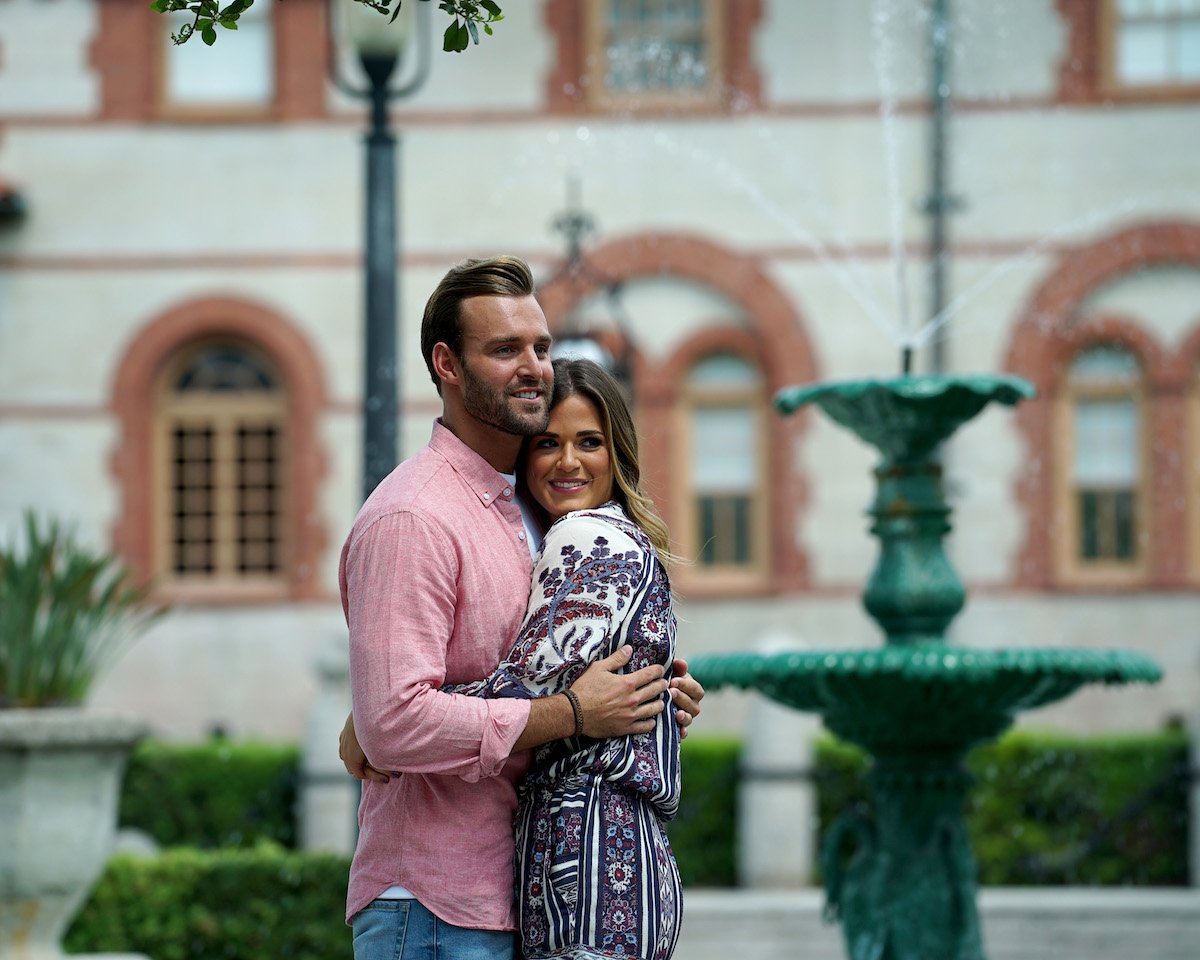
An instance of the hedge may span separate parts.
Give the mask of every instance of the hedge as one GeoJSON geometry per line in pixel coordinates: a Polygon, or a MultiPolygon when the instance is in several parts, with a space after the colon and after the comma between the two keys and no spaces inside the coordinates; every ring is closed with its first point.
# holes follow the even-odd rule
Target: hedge
{"type": "Polygon", "coordinates": [[[120,826],[143,830],[162,846],[188,845],[204,848],[254,846],[265,839],[291,849],[296,841],[295,813],[299,763],[299,748],[247,742],[234,743],[218,738],[202,743],[184,745],[145,740],[132,755],[124,782],[119,809],[120,826]]]}
{"type": "Polygon", "coordinates": [[[120,856],[110,861],[90,899],[63,939],[66,952],[141,952],[156,960],[260,960],[264,958],[294,958],[298,960],[349,960],[352,951],[349,928],[343,923],[349,860],[342,856],[290,852],[264,843],[257,848],[208,851],[180,848],[144,860],[120,856]]]}
{"type": "MultiPolygon", "coordinates": [[[[1097,738],[1015,732],[972,753],[967,763],[977,779],[966,813],[983,884],[1111,884],[1178,885],[1187,883],[1188,815],[1188,744],[1185,732],[1170,731],[1158,734],[1097,738]]],[[[121,823],[145,830],[163,846],[251,846],[265,839],[289,847],[295,840],[294,813],[298,763],[297,749],[217,740],[192,747],[145,742],[134,755],[125,783],[121,806],[121,823]]],[[[679,815],[667,828],[685,883],[694,886],[730,886],[736,884],[736,842],[739,742],[732,738],[690,736],[683,744],[683,794],[679,815]]],[[[828,738],[820,738],[814,756],[819,826],[822,834],[839,812],[863,801],[860,776],[867,762],[862,752],[828,738]]]]}
{"type": "Polygon", "coordinates": [[[666,827],[684,884],[691,886],[733,886],[736,882],[736,843],[737,799],[741,743],[738,739],[690,736],[681,745],[682,793],[678,816],[666,827]]]}
{"type": "MultiPolygon", "coordinates": [[[[981,883],[995,885],[1186,885],[1188,881],[1188,739],[1184,732],[1090,738],[1018,731],[973,751],[966,764],[976,779],[965,810],[981,883]]],[[[862,751],[823,737],[817,744],[818,813],[821,835],[841,811],[864,801],[860,777],[868,762],[862,751]]]]}

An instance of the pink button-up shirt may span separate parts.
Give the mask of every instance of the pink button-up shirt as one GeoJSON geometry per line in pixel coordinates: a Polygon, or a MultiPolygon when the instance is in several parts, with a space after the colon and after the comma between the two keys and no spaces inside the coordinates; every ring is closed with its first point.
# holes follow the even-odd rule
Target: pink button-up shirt
{"type": "Polygon", "coordinates": [[[528,754],[508,758],[529,717],[529,700],[483,699],[440,692],[443,684],[468,682],[490,674],[509,650],[522,622],[530,589],[531,560],[512,484],[438,421],[428,446],[385,477],[361,509],[341,553],[340,589],[349,630],[351,684],[356,731],[369,761],[378,768],[400,772],[387,784],[364,782],[359,814],[359,838],[350,873],[347,919],[392,885],[404,886],[441,919],[458,926],[498,930],[515,928],[513,815],[516,807],[515,784],[527,768],[528,754]]]}

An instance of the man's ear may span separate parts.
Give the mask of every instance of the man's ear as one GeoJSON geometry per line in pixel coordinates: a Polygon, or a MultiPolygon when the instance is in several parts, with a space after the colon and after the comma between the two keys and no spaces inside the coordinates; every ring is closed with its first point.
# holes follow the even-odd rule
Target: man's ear
{"type": "Polygon", "coordinates": [[[444,384],[459,385],[461,380],[461,371],[459,361],[450,348],[445,342],[439,342],[434,345],[431,356],[434,372],[444,384]]]}

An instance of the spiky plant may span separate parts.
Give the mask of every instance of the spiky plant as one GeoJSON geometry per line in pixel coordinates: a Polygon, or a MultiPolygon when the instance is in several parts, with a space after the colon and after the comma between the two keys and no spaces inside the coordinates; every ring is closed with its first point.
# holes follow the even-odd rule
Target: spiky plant
{"type": "Polygon", "coordinates": [[[165,610],[147,602],[145,590],[134,585],[125,567],[112,555],[80,546],[72,533],[53,520],[40,521],[31,510],[24,514],[24,538],[14,538],[0,549],[0,708],[64,706],[82,703],[98,674],[109,665],[128,641],[148,628],[165,610]]]}

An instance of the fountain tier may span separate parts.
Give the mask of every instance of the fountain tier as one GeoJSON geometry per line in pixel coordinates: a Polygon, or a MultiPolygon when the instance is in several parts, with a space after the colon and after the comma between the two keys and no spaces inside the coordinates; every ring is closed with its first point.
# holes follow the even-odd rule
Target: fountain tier
{"type": "Polygon", "coordinates": [[[984,960],[976,903],[975,869],[962,813],[970,780],[962,761],[969,748],[1006,730],[1019,711],[1050,704],[1091,683],[1155,682],[1161,671],[1150,659],[1132,651],[1020,647],[986,651],[947,643],[946,628],[965,603],[965,590],[944,553],[943,540],[951,525],[936,448],[992,401],[1010,405],[1034,394],[1027,381],[1003,376],[905,377],[789,388],[776,397],[777,408],[788,414],[811,402],[881,452],[871,532],[881,541],[880,557],[863,594],[864,606],[885,632],[885,646],[875,649],[726,654],[695,659],[690,669],[709,689],[732,686],[754,689],[791,708],[820,713],[830,731],[869,750],[874,762],[866,778],[873,814],[845,813],[830,829],[821,855],[830,917],[841,919],[850,960],[984,960]]]}

